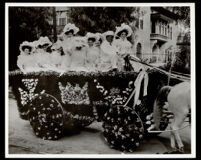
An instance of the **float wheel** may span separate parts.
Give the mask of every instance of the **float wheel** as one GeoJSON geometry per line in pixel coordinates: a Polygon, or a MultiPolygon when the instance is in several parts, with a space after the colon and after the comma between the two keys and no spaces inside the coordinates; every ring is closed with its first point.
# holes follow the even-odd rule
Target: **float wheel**
{"type": "Polygon", "coordinates": [[[29,120],[34,132],[36,136],[46,140],[55,140],[60,139],[63,133],[63,112],[62,107],[58,100],[54,97],[51,95],[44,93],[42,93],[35,97],[29,105],[29,120]]]}
{"type": "Polygon", "coordinates": [[[136,112],[130,108],[126,106],[118,105],[114,106],[112,106],[105,114],[103,118],[103,125],[104,131],[103,133],[106,141],[109,143],[110,147],[121,151],[134,152],[139,146],[143,138],[144,130],[143,124],[140,118],[136,112]]]}

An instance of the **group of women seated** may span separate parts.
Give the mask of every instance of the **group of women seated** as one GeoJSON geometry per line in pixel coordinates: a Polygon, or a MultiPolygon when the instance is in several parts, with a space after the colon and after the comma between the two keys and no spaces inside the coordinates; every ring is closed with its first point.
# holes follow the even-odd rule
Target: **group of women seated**
{"type": "Polygon", "coordinates": [[[29,72],[46,71],[51,70],[60,72],[71,71],[75,71],[98,72],[96,71],[104,72],[112,70],[124,71],[124,57],[132,53],[131,49],[132,45],[127,39],[132,33],[132,29],[127,25],[123,23],[121,26],[117,27],[115,32],[111,31],[108,31],[102,34],[98,33],[87,33],[85,37],[77,36],[79,29],[74,24],[68,23],[64,28],[62,33],[60,34],[56,43],[52,43],[47,37],[40,37],[37,41],[31,42],[24,41],[20,46],[20,54],[18,58],[17,64],[21,71],[25,73],[29,72]]]}

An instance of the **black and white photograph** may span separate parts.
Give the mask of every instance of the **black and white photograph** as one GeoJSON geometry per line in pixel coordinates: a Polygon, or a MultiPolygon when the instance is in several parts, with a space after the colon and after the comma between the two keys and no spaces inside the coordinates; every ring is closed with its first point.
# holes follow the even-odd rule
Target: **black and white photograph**
{"type": "Polygon", "coordinates": [[[5,10],[6,75],[6,98],[5,117],[6,125],[5,142],[6,156],[11,158],[16,157],[27,157],[32,158],[37,157],[82,158],[86,157],[113,158],[144,158],[148,157],[163,158],[192,158],[196,156],[195,116],[195,4],[191,3],[6,3],[5,10]]]}

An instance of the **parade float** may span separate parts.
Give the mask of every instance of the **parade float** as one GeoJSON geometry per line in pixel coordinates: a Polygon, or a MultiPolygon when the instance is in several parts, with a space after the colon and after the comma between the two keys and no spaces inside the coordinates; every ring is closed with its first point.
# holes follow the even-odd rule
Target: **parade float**
{"type": "MultiPolygon", "coordinates": [[[[66,135],[65,133],[74,128],[80,128],[80,129],[89,125],[95,121],[103,122],[102,126],[104,130],[103,134],[110,147],[123,151],[133,152],[140,144],[144,137],[150,135],[147,129],[154,123],[150,116],[153,111],[153,104],[158,92],[162,86],[169,84],[170,86],[178,83],[183,80],[180,75],[171,74],[158,68],[149,66],[146,70],[117,72],[110,71],[108,72],[81,72],[69,71],[62,74],[52,71],[30,72],[25,74],[19,70],[9,72],[9,84],[12,88],[14,94],[16,98],[20,117],[25,120],[28,120],[36,136],[46,140],[56,140],[66,135]]],[[[169,120],[167,116],[161,116],[163,117],[160,121],[160,130],[165,130],[169,120]]]]}

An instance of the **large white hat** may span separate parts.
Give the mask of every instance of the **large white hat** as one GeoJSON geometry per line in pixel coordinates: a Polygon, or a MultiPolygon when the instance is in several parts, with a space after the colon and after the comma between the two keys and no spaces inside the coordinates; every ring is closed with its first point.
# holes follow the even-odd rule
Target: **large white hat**
{"type": "Polygon", "coordinates": [[[80,36],[75,36],[73,40],[74,41],[83,41],[81,42],[86,43],[86,37],[80,36]]]}
{"type": "Polygon", "coordinates": [[[94,33],[97,35],[98,39],[99,40],[104,38],[103,35],[104,34],[102,34],[98,32],[99,33],[94,33]]]}
{"type": "Polygon", "coordinates": [[[126,23],[122,23],[120,27],[116,27],[115,37],[116,36],[120,37],[119,36],[118,34],[124,30],[126,30],[128,34],[127,33],[127,37],[130,37],[132,33],[132,30],[130,26],[125,24],[126,23]]]}
{"type": "Polygon", "coordinates": [[[77,36],[75,37],[74,38],[72,42],[73,46],[82,46],[83,47],[87,45],[86,38],[87,37],[77,36]]]}
{"type": "Polygon", "coordinates": [[[20,44],[19,50],[22,52],[23,52],[23,49],[22,48],[26,46],[30,47],[31,49],[30,53],[31,52],[33,52],[34,48],[34,46],[32,42],[24,41],[24,42],[20,44]]]}
{"type": "Polygon", "coordinates": [[[88,40],[90,38],[94,38],[96,43],[100,38],[98,34],[96,32],[96,34],[88,32],[86,35],[86,39],[88,40]]]}
{"type": "Polygon", "coordinates": [[[114,32],[112,31],[106,31],[108,32],[104,32],[103,35],[106,40],[107,35],[108,36],[114,36],[114,32]]]}
{"type": "Polygon", "coordinates": [[[47,36],[45,37],[40,37],[38,41],[34,41],[34,43],[36,47],[40,45],[42,46],[43,45],[48,44],[49,47],[50,45],[51,47],[52,43],[47,36]]]}
{"type": "Polygon", "coordinates": [[[59,50],[57,49],[61,48],[62,44],[61,40],[58,39],[52,46],[51,49],[54,50],[59,50]]]}
{"type": "Polygon", "coordinates": [[[78,31],[79,33],[79,28],[74,25],[74,24],[69,23],[67,24],[66,24],[63,30],[62,35],[63,35],[67,32],[71,30],[73,30],[73,34],[75,35],[78,31]]]}

